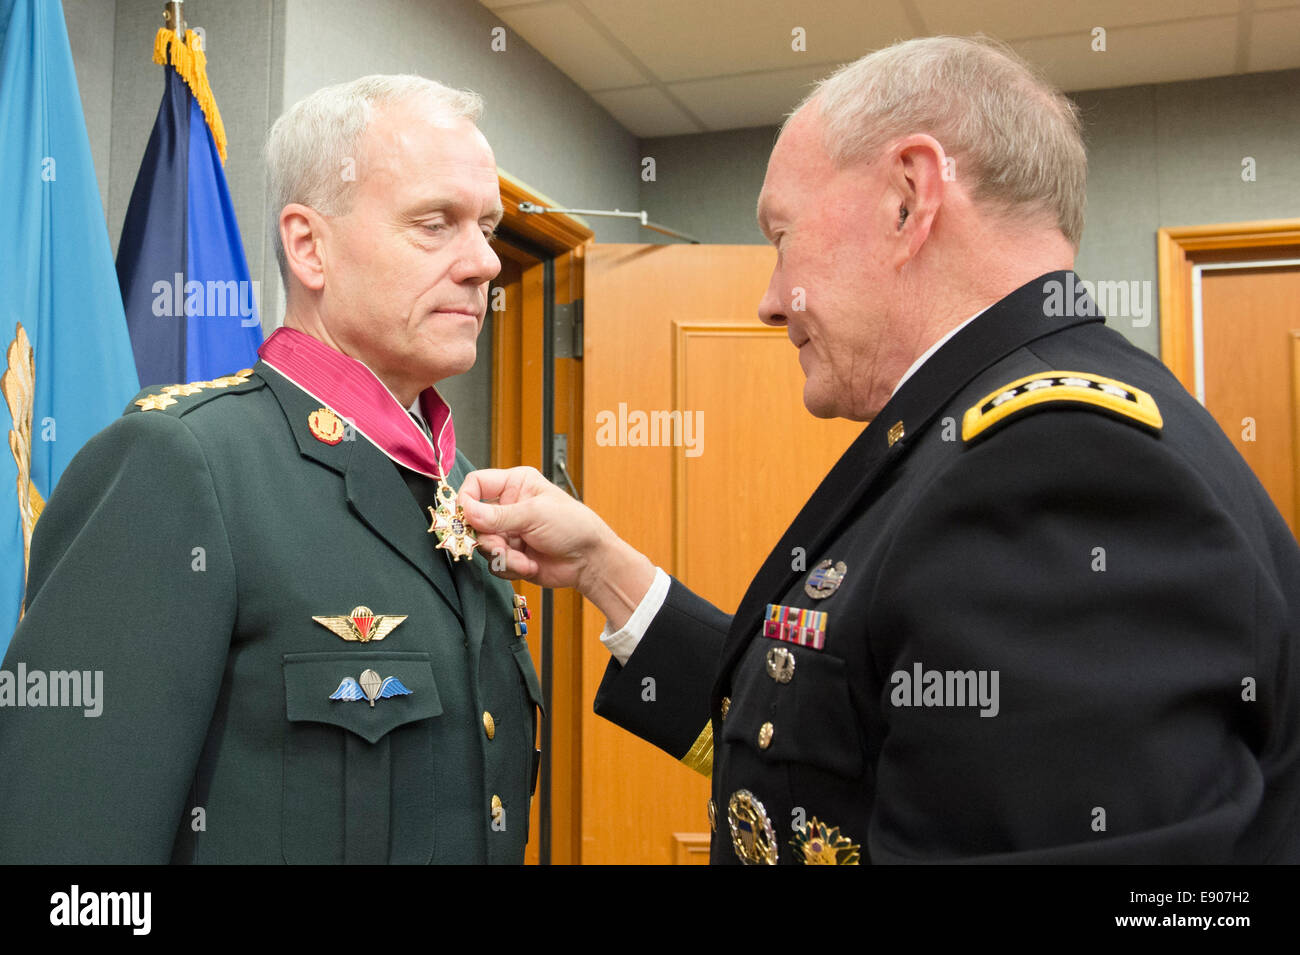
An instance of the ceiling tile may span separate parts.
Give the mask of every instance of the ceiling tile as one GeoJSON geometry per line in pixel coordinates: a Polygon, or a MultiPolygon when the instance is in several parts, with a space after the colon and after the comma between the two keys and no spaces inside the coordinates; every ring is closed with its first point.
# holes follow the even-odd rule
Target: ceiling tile
{"type": "Polygon", "coordinates": [[[699,126],[677,107],[662,91],[655,87],[645,86],[637,88],[596,92],[591,94],[611,115],[637,137],[643,138],[701,132],[699,126]]]}
{"type": "Polygon", "coordinates": [[[1246,67],[1251,73],[1300,67],[1300,6],[1287,9],[1254,12],[1252,19],[1252,29],[1246,67]]]}
{"type": "Polygon", "coordinates": [[[749,74],[670,84],[669,89],[712,130],[718,130],[780,124],[819,80],[832,71],[829,67],[818,66],[795,70],[749,74]]]}
{"type": "Polygon", "coordinates": [[[1025,58],[1039,65],[1056,85],[1068,91],[1175,81],[1234,73],[1236,38],[1236,17],[1219,17],[1174,24],[1108,29],[1106,52],[1092,52],[1088,35],[1030,39],[1011,44],[1025,58]]]}
{"type": "MultiPolygon", "coordinates": [[[[582,87],[637,136],[653,136],[779,123],[813,83],[841,64],[915,32],[903,4],[909,2],[928,31],[961,35],[982,31],[1009,41],[1065,90],[1081,90],[1231,75],[1237,68],[1236,47],[1243,0],[1053,0],[1026,4],[1023,0],[807,0],[801,5],[793,0],[479,0],[582,87]],[[1107,52],[1093,53],[1090,32],[1095,25],[1107,28],[1107,52]],[[791,29],[806,30],[807,51],[791,50],[791,29]]],[[[1259,71],[1300,67],[1300,0],[1252,0],[1245,21],[1251,26],[1246,70],[1259,71]]]]}
{"type": "Polygon", "coordinates": [[[477,0],[481,5],[495,11],[511,7],[522,6],[546,7],[562,5],[566,0],[477,0]]]}
{"type": "Polygon", "coordinates": [[[1217,15],[1236,15],[1240,0],[1144,0],[1136,3],[1131,0],[1058,0],[1054,2],[1025,2],[1021,0],[981,0],[977,4],[966,0],[913,0],[926,28],[933,34],[968,35],[980,32],[1008,41],[1025,38],[1064,34],[1077,31],[1089,36],[1092,28],[1098,26],[1106,28],[1108,34],[1118,27],[1217,15]]]}
{"type": "Polygon", "coordinates": [[[548,60],[562,70],[580,86],[587,90],[644,85],[648,78],[568,4],[545,3],[516,9],[496,10],[499,17],[548,60]]]}
{"type": "Polygon", "coordinates": [[[737,73],[802,67],[810,61],[832,64],[848,61],[913,33],[898,0],[825,0],[800,6],[785,0],[662,0],[641,3],[625,0],[576,0],[604,23],[611,33],[662,80],[667,82],[737,73]],[[805,31],[806,52],[792,50],[792,32],[797,26],[805,31]]]}

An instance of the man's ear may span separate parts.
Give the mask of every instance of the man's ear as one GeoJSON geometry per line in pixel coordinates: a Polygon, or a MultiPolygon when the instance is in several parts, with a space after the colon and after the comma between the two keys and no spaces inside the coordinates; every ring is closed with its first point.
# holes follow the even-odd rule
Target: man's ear
{"type": "Polygon", "coordinates": [[[281,210],[279,221],[280,234],[289,271],[306,290],[321,291],[325,280],[322,244],[323,220],[315,210],[302,204],[290,203],[281,210]]]}
{"type": "Polygon", "coordinates": [[[927,134],[915,134],[896,141],[889,146],[891,214],[894,232],[900,241],[896,243],[893,263],[896,269],[913,259],[928,237],[944,198],[945,178],[950,162],[939,142],[927,134]]]}

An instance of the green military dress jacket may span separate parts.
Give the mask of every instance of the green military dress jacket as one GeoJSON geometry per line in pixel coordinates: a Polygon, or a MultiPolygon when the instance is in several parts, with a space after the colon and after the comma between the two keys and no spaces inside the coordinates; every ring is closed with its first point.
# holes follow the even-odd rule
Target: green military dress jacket
{"type": "MultiPolygon", "coordinates": [[[[321,403],[260,361],[252,371],[162,394],[151,388],[74,458],[38,521],[32,544],[24,614],[4,661],[6,671],[103,671],[101,714],[70,707],[5,708],[0,719],[0,863],[522,863],[537,762],[534,744],[541,693],[525,640],[515,635],[512,588],[490,575],[484,555],[453,564],[427,531],[433,481],[402,469],[358,432],[333,445],[315,438],[307,421],[321,403]],[[367,671],[409,693],[349,700],[346,686],[367,671]]],[[[456,487],[472,466],[459,452],[449,480],[456,487]]]]}

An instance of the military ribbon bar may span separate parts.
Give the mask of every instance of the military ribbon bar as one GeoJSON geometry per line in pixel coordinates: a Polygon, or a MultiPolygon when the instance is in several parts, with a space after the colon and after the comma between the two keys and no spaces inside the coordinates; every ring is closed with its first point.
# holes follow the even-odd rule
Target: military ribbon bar
{"type": "Polygon", "coordinates": [[[827,612],[770,604],[766,608],[763,629],[763,636],[821,650],[824,646],[826,634],[827,612]]]}

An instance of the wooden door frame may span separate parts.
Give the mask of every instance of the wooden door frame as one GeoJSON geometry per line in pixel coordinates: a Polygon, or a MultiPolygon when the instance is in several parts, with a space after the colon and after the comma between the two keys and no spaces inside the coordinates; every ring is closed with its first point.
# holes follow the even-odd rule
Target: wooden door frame
{"type": "Polygon", "coordinates": [[[1225,253],[1300,245],[1300,219],[1281,219],[1158,229],[1157,236],[1161,358],[1190,393],[1195,394],[1195,360],[1193,334],[1193,270],[1196,265],[1209,261],[1223,261],[1225,253]]]}
{"type": "MultiPolygon", "coordinates": [[[[582,262],[595,233],[567,214],[524,214],[518,210],[522,201],[553,207],[555,203],[499,169],[499,186],[504,213],[501,230],[550,255],[550,260],[501,244],[497,253],[521,265],[521,320],[518,330],[507,336],[494,317],[492,407],[493,467],[528,465],[545,472],[550,456],[544,395],[548,385],[553,395],[550,430],[569,435],[569,470],[581,488],[582,408],[581,367],[577,358],[550,359],[552,347],[545,337],[550,306],[568,304],[582,297],[582,262]],[[506,446],[519,448],[518,455],[503,452],[506,446]],[[501,439],[507,434],[519,436],[511,443],[501,439]],[[548,301],[547,267],[552,275],[548,301]]],[[[529,637],[544,631],[543,607],[552,632],[550,659],[543,659],[541,640],[530,640],[530,648],[551,704],[546,723],[550,738],[542,740],[550,784],[548,796],[549,826],[546,861],[556,865],[576,862],[580,857],[582,665],[581,597],[572,590],[553,591],[544,605],[540,588],[521,582],[518,587],[534,610],[529,637]]],[[[538,861],[542,833],[535,828],[530,834],[527,861],[538,861]]]]}
{"type": "MultiPolygon", "coordinates": [[[[1279,219],[1159,229],[1157,233],[1161,358],[1187,390],[1193,395],[1197,394],[1194,337],[1193,272],[1196,265],[1229,260],[1232,253],[1246,251],[1256,252],[1300,246],[1300,219],[1279,219]]],[[[1300,405],[1300,337],[1293,332],[1291,345],[1293,400],[1300,405]]],[[[1300,418],[1298,414],[1293,442],[1296,471],[1300,474],[1300,418]]],[[[1297,515],[1300,515],[1300,485],[1298,481],[1295,495],[1297,515]]]]}

